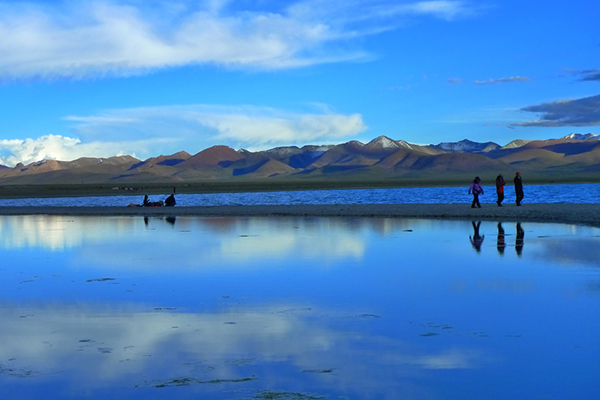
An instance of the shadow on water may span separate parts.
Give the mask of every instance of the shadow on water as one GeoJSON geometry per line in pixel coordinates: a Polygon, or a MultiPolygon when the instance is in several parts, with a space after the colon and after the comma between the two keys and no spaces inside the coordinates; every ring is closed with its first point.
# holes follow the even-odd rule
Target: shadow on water
{"type": "Polygon", "coordinates": [[[516,223],[516,240],[515,245],[516,253],[521,257],[522,253],[524,242],[524,231],[522,228],[520,223],[516,223]]]}
{"type": "MultiPolygon", "coordinates": [[[[155,218],[153,217],[152,219],[160,220],[164,220],[165,221],[169,224],[174,226],[176,221],[176,217],[174,216],[166,216],[168,217],[160,218],[155,218]]],[[[144,216],[143,218],[144,224],[147,227],[149,227],[150,222],[150,218],[148,216],[144,216]]]]}
{"type": "Polygon", "coordinates": [[[472,236],[469,237],[470,240],[473,247],[478,253],[481,252],[481,247],[483,243],[485,236],[480,234],[480,231],[481,221],[476,222],[472,220],[472,224],[474,232],[472,236]]]}
{"type": "MultiPolygon", "coordinates": [[[[473,229],[473,234],[469,236],[471,244],[477,253],[480,253],[485,236],[480,233],[481,221],[471,221],[473,229]]],[[[506,246],[506,232],[501,222],[497,222],[497,240],[496,245],[497,251],[500,255],[504,255],[506,246]]],[[[516,230],[515,251],[518,256],[521,256],[523,250],[525,233],[520,222],[515,223],[516,230]]]]}
{"type": "Polygon", "coordinates": [[[497,250],[499,254],[503,255],[506,246],[505,237],[505,231],[503,227],[502,226],[501,222],[498,222],[497,227],[498,231],[497,240],[497,250]]]}

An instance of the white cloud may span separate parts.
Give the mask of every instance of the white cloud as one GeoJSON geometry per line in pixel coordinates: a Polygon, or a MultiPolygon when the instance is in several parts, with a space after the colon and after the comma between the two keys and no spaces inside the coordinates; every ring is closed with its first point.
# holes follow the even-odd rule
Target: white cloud
{"type": "Polygon", "coordinates": [[[474,84],[482,85],[485,84],[495,84],[509,82],[526,82],[531,81],[531,78],[518,76],[517,76],[506,78],[490,79],[486,81],[474,81],[474,84]]]}
{"type": "Polygon", "coordinates": [[[20,161],[28,163],[44,159],[58,159],[72,152],[75,147],[80,143],[79,139],[70,138],[56,135],[49,135],[34,139],[27,139],[21,140],[17,139],[7,140],[0,140],[0,151],[10,154],[5,157],[0,157],[0,163],[13,165],[20,161]]]}
{"type": "Polygon", "coordinates": [[[18,161],[27,164],[46,159],[69,161],[82,157],[108,157],[125,154],[144,159],[164,154],[171,154],[183,150],[193,154],[216,144],[252,150],[262,150],[277,146],[332,143],[336,143],[345,138],[350,138],[367,129],[360,114],[342,115],[321,108],[315,113],[302,113],[275,109],[267,107],[237,106],[189,105],[108,110],[98,115],[64,117],[67,122],[74,123],[72,136],[48,135],[36,138],[0,140],[0,165],[14,166],[18,161]]]}
{"type": "Polygon", "coordinates": [[[344,42],[350,39],[396,28],[399,24],[398,18],[421,15],[450,20],[473,11],[465,1],[424,1],[399,4],[390,0],[342,2],[299,1],[279,10],[235,9],[236,3],[224,1],[185,2],[142,2],[121,0],[95,1],[75,1],[53,3],[21,2],[0,3],[0,52],[0,76],[9,79],[38,78],[82,78],[109,75],[123,76],[142,73],[156,69],[195,64],[213,64],[235,67],[266,69],[280,69],[361,58],[365,56],[364,51],[344,49],[344,42]]]}
{"type": "Polygon", "coordinates": [[[400,10],[404,9],[413,13],[418,14],[430,15],[449,20],[451,20],[460,16],[471,14],[471,10],[464,1],[448,1],[442,0],[440,1],[423,1],[410,4],[403,6],[399,6],[400,10]]]}
{"type": "Polygon", "coordinates": [[[69,161],[83,157],[108,157],[126,154],[135,156],[134,150],[142,146],[146,147],[149,145],[148,141],[121,143],[95,141],[87,143],[82,143],[81,139],[57,135],[47,135],[37,138],[0,140],[0,165],[13,166],[20,162],[26,165],[38,161],[51,159],[63,161],[69,161]]]}
{"type": "Polygon", "coordinates": [[[448,78],[447,81],[448,84],[462,84],[463,82],[464,81],[460,78],[448,78]]]}
{"type": "Polygon", "coordinates": [[[217,113],[198,111],[194,116],[197,123],[213,129],[217,141],[238,143],[244,148],[260,148],[297,143],[320,143],[355,135],[367,129],[359,114],[345,115],[326,113],[328,114],[299,114],[279,111],[271,109],[251,107],[239,109],[224,109],[217,113]]]}
{"type": "Polygon", "coordinates": [[[70,116],[66,119],[80,123],[73,128],[80,136],[95,140],[101,137],[113,140],[124,136],[133,137],[137,134],[144,138],[161,139],[163,145],[170,141],[170,144],[179,146],[183,143],[191,143],[196,149],[176,149],[195,152],[215,144],[223,144],[236,148],[263,149],[280,145],[287,145],[313,143],[318,144],[353,136],[365,130],[366,126],[359,114],[344,115],[322,110],[317,113],[302,113],[276,109],[267,107],[243,106],[188,105],[190,106],[171,106],[108,110],[99,116],[79,117],[70,116]]]}
{"type": "MultiPolygon", "coordinates": [[[[427,16],[451,20],[461,16],[467,16],[473,14],[478,8],[466,1],[447,0],[431,1],[406,1],[402,2],[385,0],[373,0],[369,1],[359,0],[331,0],[325,3],[319,0],[309,0],[298,2],[289,7],[290,15],[303,20],[315,20],[324,21],[333,26],[346,28],[350,26],[356,29],[356,24],[363,23],[358,34],[374,33],[382,30],[386,25],[390,30],[399,25],[398,17],[404,17],[427,16]]],[[[339,31],[349,34],[351,29],[342,29],[339,31]]]]}

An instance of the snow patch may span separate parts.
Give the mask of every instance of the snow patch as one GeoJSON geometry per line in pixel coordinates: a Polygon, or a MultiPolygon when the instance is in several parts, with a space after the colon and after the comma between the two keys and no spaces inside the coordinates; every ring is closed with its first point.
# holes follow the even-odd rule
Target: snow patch
{"type": "Polygon", "coordinates": [[[586,140],[596,140],[600,139],[600,135],[598,135],[590,133],[584,134],[576,133],[572,133],[562,138],[565,139],[586,140]]]}
{"type": "Polygon", "coordinates": [[[380,136],[375,139],[371,141],[367,144],[367,147],[371,148],[390,149],[398,148],[399,147],[397,143],[391,139],[385,136],[380,136]]]}

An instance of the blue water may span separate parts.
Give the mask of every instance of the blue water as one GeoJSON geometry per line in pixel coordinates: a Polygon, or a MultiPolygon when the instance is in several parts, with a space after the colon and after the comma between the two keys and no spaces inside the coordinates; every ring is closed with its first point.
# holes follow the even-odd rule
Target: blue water
{"type": "MultiPolygon", "coordinates": [[[[467,187],[430,187],[426,188],[366,189],[338,190],[293,191],[271,192],[241,193],[187,194],[176,195],[177,206],[263,205],[295,205],[318,204],[371,204],[470,203],[472,199],[467,187]]],[[[524,203],[600,203],[600,184],[564,184],[562,185],[528,185],[524,187],[525,195],[524,203]]],[[[0,199],[0,206],[123,206],[142,203],[143,195],[134,196],[109,196],[61,198],[0,199]]],[[[480,203],[494,203],[496,199],[495,187],[484,185],[484,193],[480,198],[480,203]]],[[[514,189],[510,186],[505,189],[505,203],[514,202],[514,189]]],[[[151,201],[164,200],[168,194],[150,196],[151,201]]]]}
{"type": "Polygon", "coordinates": [[[21,400],[123,400],[267,400],[341,400],[450,399],[454,400],[557,399],[596,400],[600,398],[600,228],[561,224],[510,223],[379,218],[218,218],[179,217],[173,218],[37,216],[0,216],[0,283],[0,399],[21,400]]]}

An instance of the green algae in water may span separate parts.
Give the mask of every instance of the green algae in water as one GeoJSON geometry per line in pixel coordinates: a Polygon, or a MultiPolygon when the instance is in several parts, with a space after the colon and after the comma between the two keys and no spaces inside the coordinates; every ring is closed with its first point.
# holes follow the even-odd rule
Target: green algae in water
{"type": "Polygon", "coordinates": [[[301,371],[304,373],[331,373],[335,370],[332,368],[328,369],[324,369],[306,370],[301,371]]]}
{"type": "Polygon", "coordinates": [[[175,386],[187,386],[195,384],[210,384],[233,383],[238,383],[250,381],[258,379],[258,378],[254,376],[242,378],[224,379],[220,379],[202,380],[191,378],[176,378],[171,380],[167,382],[154,385],[155,388],[161,388],[175,386]]]}
{"type": "Polygon", "coordinates": [[[306,400],[323,399],[325,396],[306,393],[291,392],[279,391],[263,391],[254,396],[255,399],[276,400],[306,400]]]}

